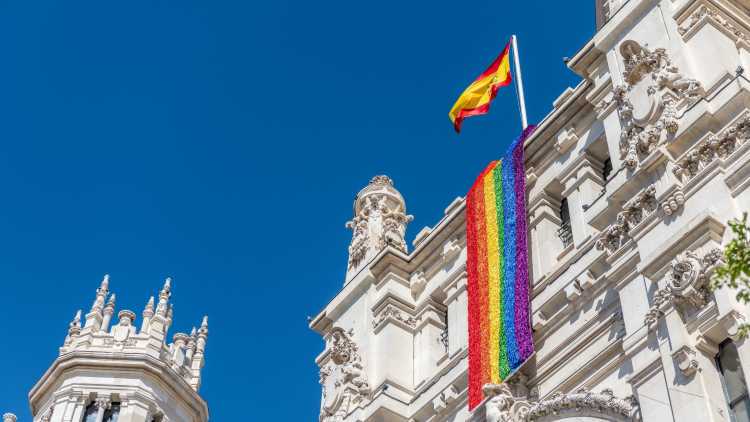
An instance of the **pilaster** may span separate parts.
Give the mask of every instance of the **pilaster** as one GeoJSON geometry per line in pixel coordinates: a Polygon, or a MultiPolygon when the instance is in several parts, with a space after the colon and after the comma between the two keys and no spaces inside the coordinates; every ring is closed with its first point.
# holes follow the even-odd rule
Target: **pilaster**
{"type": "Polygon", "coordinates": [[[529,202],[529,215],[530,221],[529,226],[531,233],[531,240],[533,279],[535,283],[551,271],[554,267],[557,261],[557,257],[562,251],[562,243],[557,236],[557,231],[560,226],[561,222],[559,215],[560,202],[547,192],[543,192],[529,202]]]}

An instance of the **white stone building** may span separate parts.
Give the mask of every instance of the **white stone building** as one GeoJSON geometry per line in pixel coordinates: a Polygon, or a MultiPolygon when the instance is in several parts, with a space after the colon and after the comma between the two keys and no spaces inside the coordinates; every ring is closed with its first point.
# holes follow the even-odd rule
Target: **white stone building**
{"type": "Polygon", "coordinates": [[[565,89],[526,144],[529,234],[532,259],[532,322],[537,353],[507,384],[486,389],[491,398],[470,414],[467,408],[467,310],[464,200],[458,197],[446,209],[443,219],[419,232],[408,251],[404,236],[409,217],[404,200],[387,177],[375,177],[355,199],[349,263],[342,289],[309,324],[326,342],[317,360],[322,388],[320,422],[575,421],[750,421],[746,376],[750,376],[750,340],[737,339],[737,329],[749,312],[729,291],[708,292],[706,284],[722,255],[717,251],[729,240],[727,221],[750,209],[750,81],[743,69],[750,69],[750,0],[598,0],[596,4],[598,33],[566,64],[583,79],[577,87],[565,89]]]}
{"type": "MultiPolygon", "coordinates": [[[[58,357],[28,394],[34,422],[207,422],[209,417],[207,404],[198,393],[201,382],[201,372],[205,359],[205,350],[208,333],[208,322],[205,316],[199,327],[192,330],[191,334],[175,333],[171,343],[166,342],[173,315],[172,306],[169,302],[171,294],[171,279],[166,280],[156,301],[151,297],[144,308],[139,331],[134,325],[137,316],[132,311],[122,310],[117,313],[118,321],[112,321],[115,311],[115,294],[109,292],[109,277],[105,276],[96,292],[96,296],[89,312],[83,316],[79,310],[71,322],[58,357]]],[[[16,416],[5,413],[2,422],[16,422],[16,416]]]]}

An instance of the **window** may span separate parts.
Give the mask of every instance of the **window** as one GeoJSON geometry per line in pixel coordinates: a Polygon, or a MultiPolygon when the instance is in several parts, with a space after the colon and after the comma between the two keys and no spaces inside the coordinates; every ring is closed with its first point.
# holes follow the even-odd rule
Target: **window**
{"type": "MultiPolygon", "coordinates": [[[[120,403],[114,401],[104,412],[102,422],[117,422],[120,410],[120,403]]],[[[97,418],[99,411],[99,407],[97,402],[91,402],[87,407],[84,414],[83,422],[97,422],[97,418]]]]}
{"type": "Polygon", "coordinates": [[[611,174],[613,169],[612,164],[612,162],[610,158],[606,158],[603,164],[602,175],[605,185],[605,190],[606,188],[606,184],[608,179],[611,174]]]}
{"type": "Polygon", "coordinates": [[[716,357],[716,362],[722,377],[723,387],[730,411],[730,417],[732,422],[750,422],[750,399],[748,396],[748,390],[743,371],[740,363],[738,351],[736,345],[730,339],[722,343],[719,347],[719,352],[716,357]]]}
{"type": "Polygon", "coordinates": [[[559,215],[561,222],[560,226],[557,232],[558,236],[562,242],[564,248],[572,244],[573,239],[571,226],[570,221],[570,215],[568,203],[567,198],[563,198],[560,207],[559,211],[559,215]]]}

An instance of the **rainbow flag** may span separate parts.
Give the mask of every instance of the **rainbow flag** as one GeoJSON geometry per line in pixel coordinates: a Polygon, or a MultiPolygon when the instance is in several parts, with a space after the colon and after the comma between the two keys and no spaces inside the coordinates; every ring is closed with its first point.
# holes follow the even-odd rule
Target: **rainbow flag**
{"type": "Polygon", "coordinates": [[[470,411],[483,401],[482,387],[488,383],[499,384],[518,369],[534,353],[534,348],[529,316],[529,290],[525,184],[524,141],[535,127],[529,126],[502,160],[491,162],[476,180],[467,196],[466,205],[466,224],[467,246],[469,356],[469,405],[470,411]]]}

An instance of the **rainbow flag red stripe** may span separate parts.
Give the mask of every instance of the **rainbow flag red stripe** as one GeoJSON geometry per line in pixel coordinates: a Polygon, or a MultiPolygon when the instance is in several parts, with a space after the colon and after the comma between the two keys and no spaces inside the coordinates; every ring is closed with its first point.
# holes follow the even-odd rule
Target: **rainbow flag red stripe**
{"type": "Polygon", "coordinates": [[[469,405],[470,411],[483,401],[482,387],[486,384],[499,384],[518,369],[535,352],[529,317],[529,288],[525,190],[524,141],[535,127],[529,126],[502,160],[491,162],[476,180],[467,196],[466,214],[468,293],[469,355],[469,405]]]}

